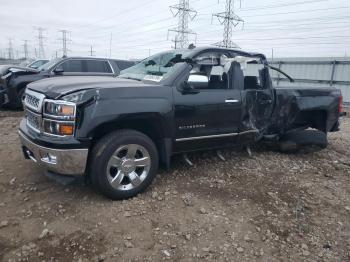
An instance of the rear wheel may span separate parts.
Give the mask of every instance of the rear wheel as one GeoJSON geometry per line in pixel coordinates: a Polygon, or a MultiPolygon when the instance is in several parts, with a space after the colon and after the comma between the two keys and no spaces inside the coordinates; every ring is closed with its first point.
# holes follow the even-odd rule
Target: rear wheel
{"type": "Polygon", "coordinates": [[[121,130],[112,133],[102,138],[93,149],[91,159],[90,174],[93,186],[103,194],[112,199],[116,200],[129,198],[135,196],[145,190],[151,183],[157,173],[158,167],[158,155],[156,147],[151,139],[142,133],[132,130],[121,130]]]}

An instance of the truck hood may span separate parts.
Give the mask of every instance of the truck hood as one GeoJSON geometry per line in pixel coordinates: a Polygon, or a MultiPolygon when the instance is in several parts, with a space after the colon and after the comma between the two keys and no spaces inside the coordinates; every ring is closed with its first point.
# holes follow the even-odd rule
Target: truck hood
{"type": "Polygon", "coordinates": [[[34,74],[39,73],[39,71],[35,69],[31,68],[24,67],[13,65],[1,65],[0,68],[0,77],[4,77],[10,73],[13,74],[19,74],[23,73],[27,74],[30,73],[34,74]]]}
{"type": "Polygon", "coordinates": [[[64,77],[59,77],[49,78],[34,82],[28,85],[27,88],[34,91],[44,94],[50,98],[56,99],[64,95],[76,92],[77,91],[92,89],[118,88],[125,87],[144,87],[149,85],[141,81],[120,78],[99,76],[66,76],[64,77]]]}

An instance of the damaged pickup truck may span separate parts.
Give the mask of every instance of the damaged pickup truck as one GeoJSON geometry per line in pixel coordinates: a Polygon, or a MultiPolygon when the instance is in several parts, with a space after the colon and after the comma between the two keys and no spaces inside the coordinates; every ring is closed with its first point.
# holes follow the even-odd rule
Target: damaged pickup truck
{"type": "Polygon", "coordinates": [[[149,186],[156,175],[159,163],[169,169],[172,155],[199,150],[216,149],[241,145],[248,146],[265,139],[271,139],[278,141],[294,130],[318,129],[325,134],[339,130],[339,119],[342,109],[342,99],[340,91],[335,89],[300,88],[278,89],[272,86],[269,70],[272,70],[263,54],[209,47],[168,51],[154,55],[134,66],[122,71],[118,78],[98,77],[78,77],[47,79],[28,85],[25,98],[25,108],[26,116],[20,124],[19,133],[25,158],[30,159],[44,167],[51,175],[72,177],[77,176],[89,177],[94,187],[112,199],[123,199],[135,196],[149,186]]]}
{"type": "Polygon", "coordinates": [[[9,79],[12,75],[21,74],[19,75],[36,74],[38,70],[31,68],[26,67],[11,65],[0,65],[0,106],[4,105],[10,102],[9,101],[7,86],[8,88],[9,79]]]}

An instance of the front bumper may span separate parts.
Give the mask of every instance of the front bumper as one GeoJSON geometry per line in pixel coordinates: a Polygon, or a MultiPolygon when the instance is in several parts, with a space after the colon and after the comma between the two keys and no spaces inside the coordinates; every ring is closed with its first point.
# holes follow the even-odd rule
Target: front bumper
{"type": "Polygon", "coordinates": [[[7,91],[4,87],[0,85],[0,106],[4,106],[4,105],[8,104],[9,100],[8,96],[7,91]]]}
{"type": "Polygon", "coordinates": [[[30,159],[41,166],[48,170],[57,174],[73,176],[81,176],[85,174],[86,167],[88,155],[88,149],[56,149],[44,147],[37,144],[33,142],[21,131],[19,131],[19,135],[24,155],[26,159],[30,159]]]}

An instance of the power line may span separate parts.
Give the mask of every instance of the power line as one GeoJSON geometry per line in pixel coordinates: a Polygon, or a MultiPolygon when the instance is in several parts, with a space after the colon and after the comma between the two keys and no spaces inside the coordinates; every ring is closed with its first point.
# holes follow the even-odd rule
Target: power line
{"type": "Polygon", "coordinates": [[[188,46],[189,42],[189,35],[194,35],[195,37],[195,43],[196,41],[196,33],[191,30],[188,25],[189,21],[189,20],[193,20],[196,16],[198,12],[190,8],[189,0],[179,0],[179,4],[174,6],[170,6],[170,9],[174,17],[178,17],[178,24],[177,28],[169,29],[168,32],[168,38],[169,36],[169,32],[175,32],[176,34],[175,38],[176,39],[172,40],[175,44],[174,49],[180,48],[184,48],[188,46]]]}
{"type": "Polygon", "coordinates": [[[230,39],[232,39],[233,27],[235,27],[240,23],[244,23],[244,20],[234,13],[234,1],[236,0],[226,0],[226,8],[225,12],[224,12],[213,14],[213,17],[217,17],[219,21],[223,26],[224,24],[223,40],[221,42],[214,44],[221,47],[232,48],[238,48],[238,46],[230,39]]]}
{"type": "MultiPolygon", "coordinates": [[[[282,15],[300,13],[305,13],[321,11],[325,11],[343,9],[341,10],[350,8],[350,6],[346,5],[348,6],[343,6],[331,8],[330,7],[326,8],[312,9],[303,10],[295,11],[279,12],[275,13],[268,13],[249,15],[245,15],[245,18],[254,17],[264,16],[264,17],[272,15],[282,15]]],[[[196,20],[203,20],[207,19],[206,16],[212,16],[212,14],[210,13],[203,13],[199,14],[199,16],[204,18],[199,18],[196,20]]]]}
{"type": "Polygon", "coordinates": [[[289,7],[291,6],[302,5],[313,3],[326,2],[330,1],[328,0],[309,0],[311,1],[306,1],[298,2],[287,4],[272,5],[262,6],[257,6],[253,8],[243,8],[239,10],[243,12],[247,11],[260,10],[265,9],[289,7]]]}
{"type": "MultiPolygon", "coordinates": [[[[149,0],[151,1],[144,2],[140,5],[138,4],[137,6],[130,8],[126,10],[122,10],[123,15],[125,15],[125,14],[136,10],[140,8],[146,8],[144,7],[150,4],[155,2],[153,1],[155,0],[149,0]]],[[[86,24],[78,27],[78,28],[89,27],[97,24],[98,23],[106,21],[111,19],[115,19],[119,14],[118,12],[117,14],[104,18],[97,20],[90,24],[86,24]]],[[[119,26],[119,23],[118,24],[119,26]]]]}

